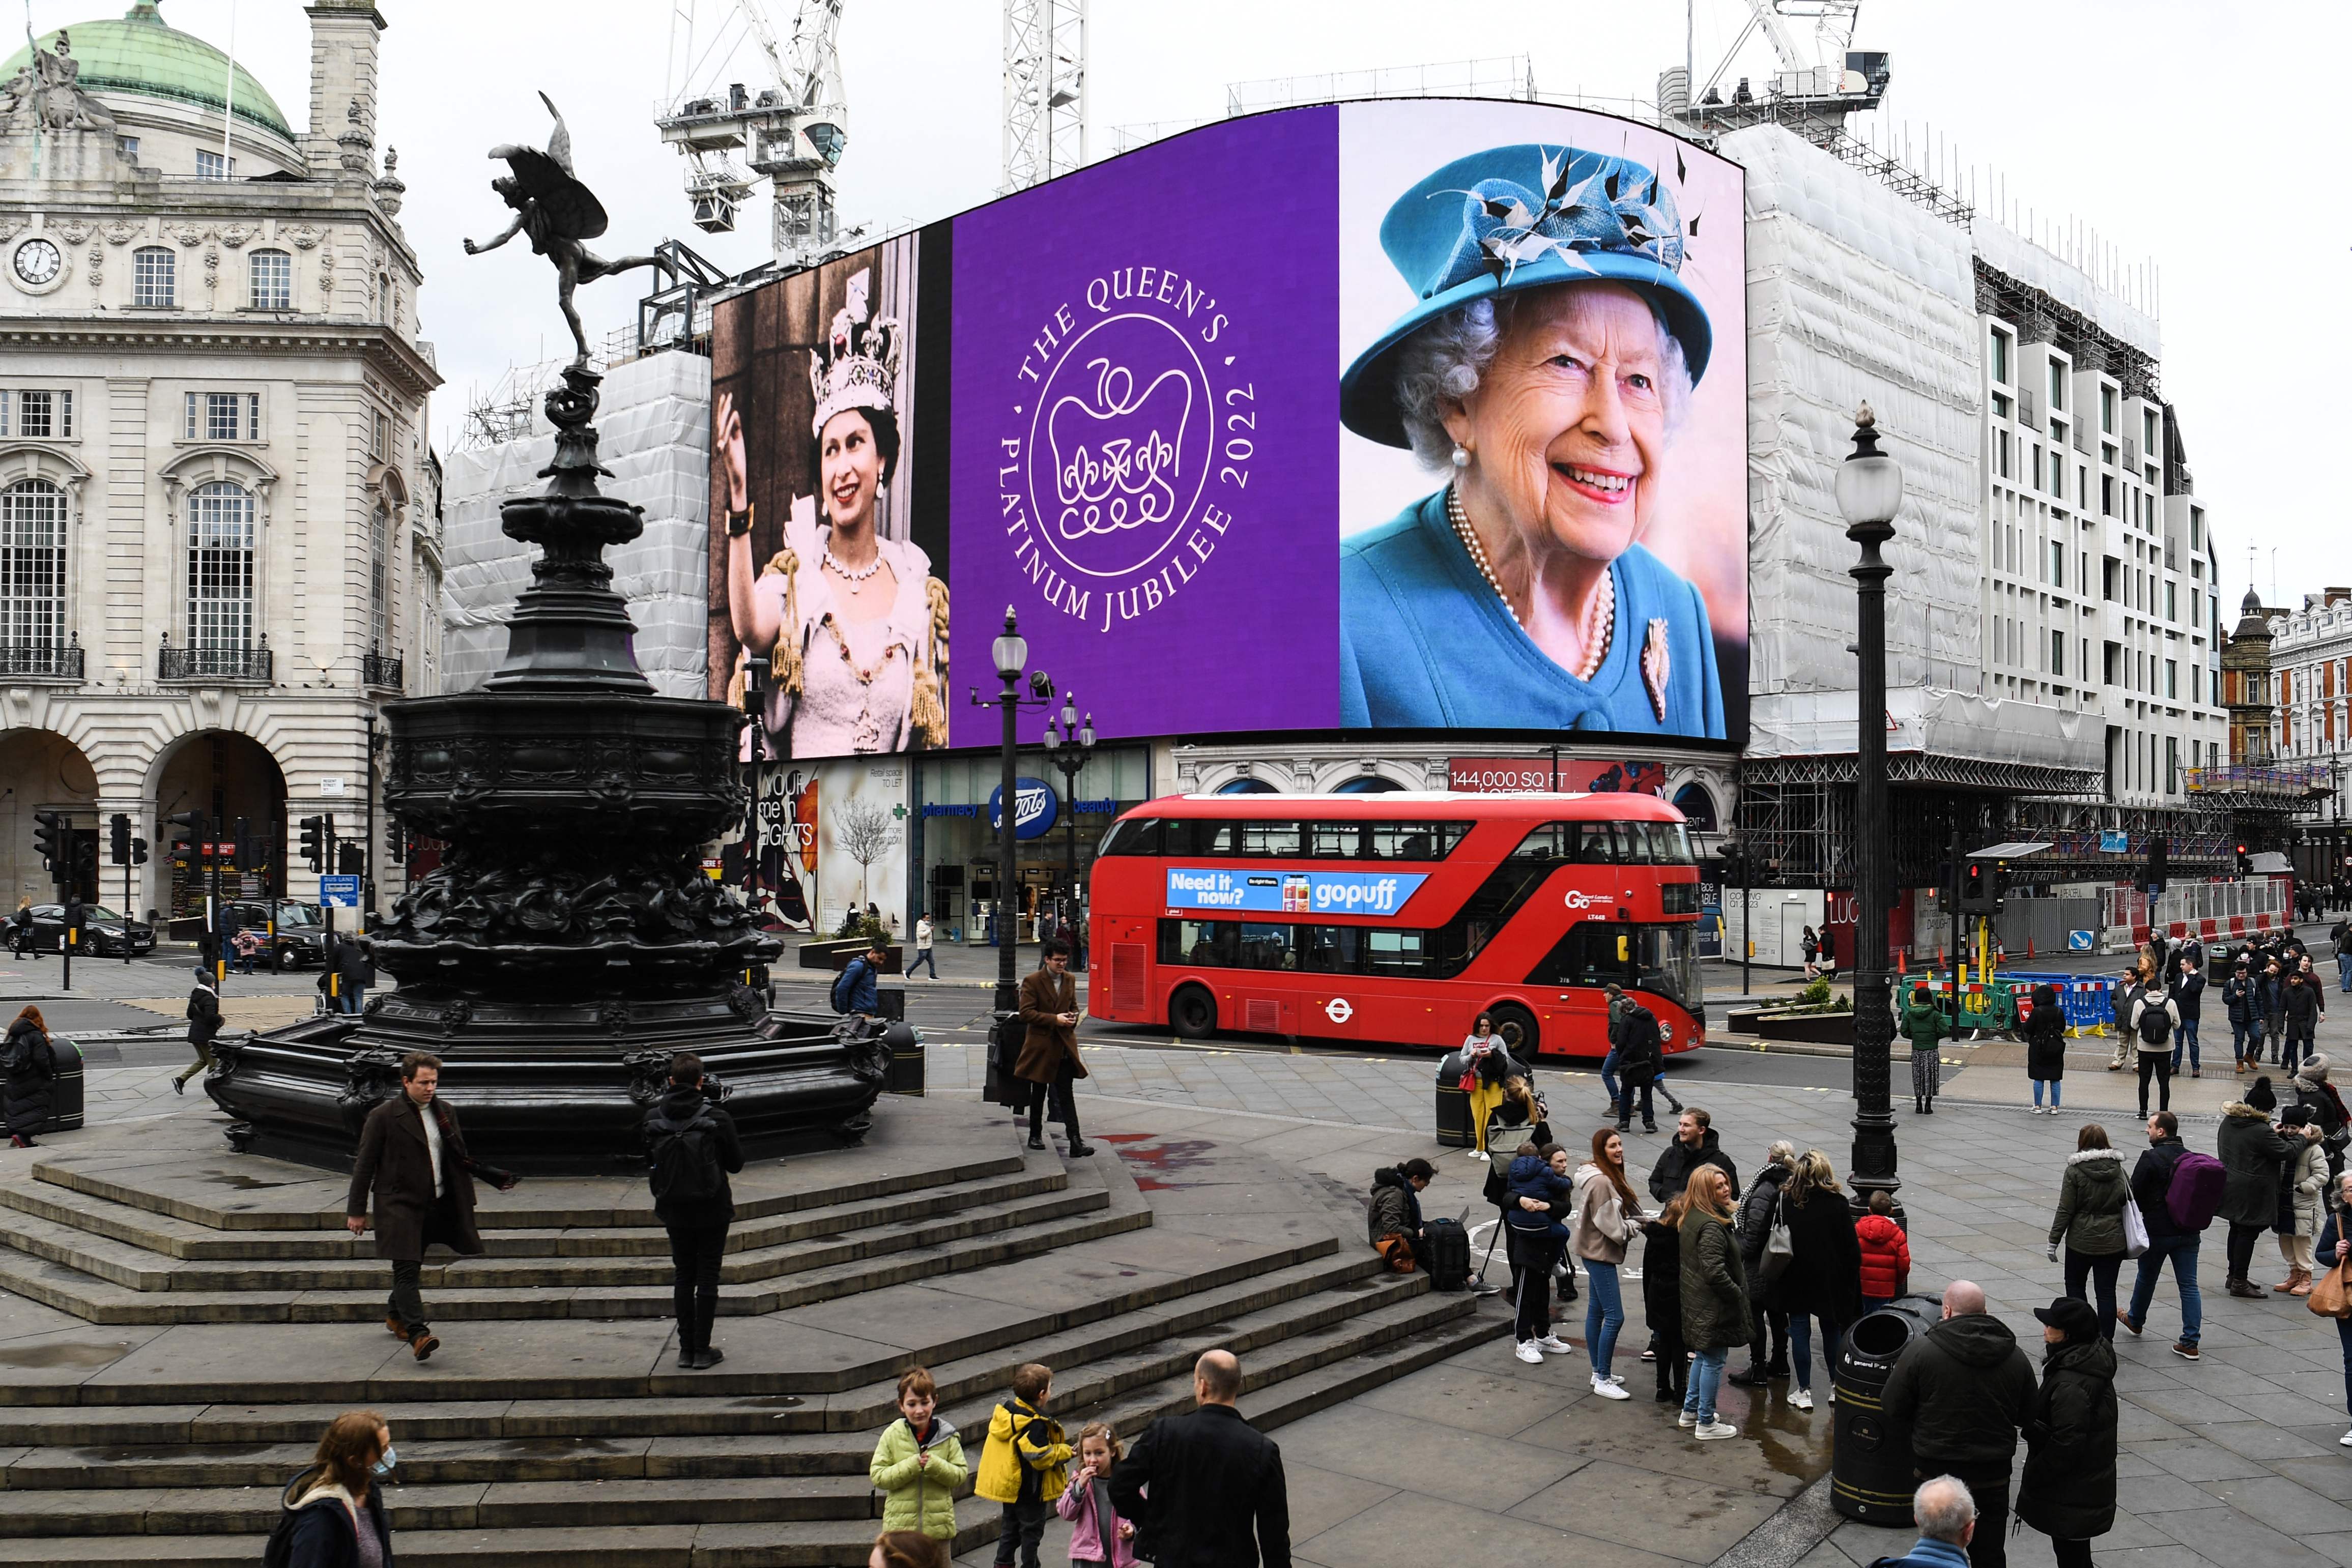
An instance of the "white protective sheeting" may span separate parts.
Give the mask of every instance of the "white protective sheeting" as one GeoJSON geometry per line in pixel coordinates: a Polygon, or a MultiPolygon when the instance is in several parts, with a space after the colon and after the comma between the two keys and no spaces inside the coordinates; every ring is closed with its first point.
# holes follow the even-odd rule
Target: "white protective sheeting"
{"type": "MultiPolygon", "coordinates": [[[[1919,753],[2011,764],[2073,768],[2098,768],[2104,739],[2104,718],[2079,711],[1931,687],[1891,687],[1883,721],[1888,726],[1885,745],[1889,754],[1919,753]]],[[[1756,713],[1750,754],[1762,757],[1843,755],[1856,749],[1856,693],[1845,691],[1786,694],[1756,713]]]]}
{"type": "Polygon", "coordinates": [[[2155,319],[2094,281],[2088,274],[1998,222],[1979,215],[1972,225],[1976,250],[1989,267],[2041,291],[2092,321],[2120,340],[2156,360],[2161,357],[2160,328],[2155,319]]]}
{"type": "Polygon", "coordinates": [[[1977,688],[1980,649],[1981,381],[1969,235],[1783,129],[1760,125],[1725,136],[1719,150],[1748,169],[1752,755],[1852,752],[1856,548],[1847,538],[1832,491],[1838,465],[1852,449],[1854,409],[1871,403],[1885,449],[1904,465],[1906,497],[1888,557],[1887,646],[1889,687],[1977,688]],[[1800,697],[1842,692],[1848,730],[1832,737],[1800,697]]]}
{"type": "MultiPolygon", "coordinates": [[[[606,373],[597,419],[603,492],[644,508],[644,533],[605,552],[636,628],[634,647],[639,664],[660,695],[695,697],[706,695],[709,555],[709,361],[695,354],[666,351],[616,366],[606,373]]],[[[444,691],[478,688],[496,669],[507,652],[506,624],[538,550],[499,531],[499,503],[545,488],[539,474],[553,458],[553,431],[537,408],[530,437],[451,454],[445,465],[444,691]]]]}

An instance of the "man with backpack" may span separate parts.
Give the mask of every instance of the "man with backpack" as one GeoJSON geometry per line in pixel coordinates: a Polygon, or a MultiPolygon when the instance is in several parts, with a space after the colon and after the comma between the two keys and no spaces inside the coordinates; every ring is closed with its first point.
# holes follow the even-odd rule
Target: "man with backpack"
{"type": "Polygon", "coordinates": [[[190,1043],[195,1053],[195,1061],[173,1080],[175,1093],[184,1094],[187,1080],[215,1065],[213,1042],[223,1026],[218,995],[213,985],[213,973],[207,967],[195,969],[195,981],[186,1007],[190,1043]]]}
{"type": "Polygon", "coordinates": [[[1628,1131],[1638,1094],[1644,1134],[1658,1133],[1654,1106],[1654,1092],[1663,1067],[1663,1051],[1657,1018],[1650,1009],[1628,999],[1622,1010],[1612,1001],[1611,1044],[1616,1059],[1621,1091],[1617,1103],[1617,1131],[1628,1131]]]}
{"type": "Polygon", "coordinates": [[[2180,1022],[2179,1005],[2153,980],[2134,1001],[2131,1022],[2137,1040],[2138,1105],[2140,1115],[2147,1117],[2149,1082],[2153,1076],[2159,1086],[2158,1109],[2168,1110],[2172,1063],[2173,1036],[2180,1022]]]}
{"type": "Polygon", "coordinates": [[[830,1002],[835,1013],[877,1019],[880,1013],[877,978],[887,959],[887,951],[877,939],[863,956],[852,958],[834,983],[830,1002]]]}
{"type": "Polygon", "coordinates": [[[2119,1322],[2135,1336],[2141,1334],[2164,1264],[2169,1260],[2181,1302],[2182,1328],[2172,1352],[2186,1360],[2199,1361],[2202,1301],[2197,1278],[2198,1250],[2202,1232],[2210,1226],[2220,1206],[2227,1175],[2214,1156],[2187,1150],[2179,1134],[2177,1117],[2165,1110],[2147,1118],[2148,1148],[2140,1155],[2130,1179],[2130,1193],[2140,1207],[2149,1241],[2140,1259],[2128,1308],[2117,1313],[2119,1322]]]}
{"type": "Polygon", "coordinates": [[[729,1175],[741,1171],[744,1161],[735,1124],[707,1091],[701,1059],[687,1051],[671,1055],[667,1090],[644,1120],[643,1133],[656,1214],[667,1231],[674,1264],[674,1311],[677,1324],[678,1352],[675,1364],[683,1369],[707,1369],[723,1361],[723,1353],[710,1343],[716,1310],[719,1274],[733,1215],[729,1175]]]}

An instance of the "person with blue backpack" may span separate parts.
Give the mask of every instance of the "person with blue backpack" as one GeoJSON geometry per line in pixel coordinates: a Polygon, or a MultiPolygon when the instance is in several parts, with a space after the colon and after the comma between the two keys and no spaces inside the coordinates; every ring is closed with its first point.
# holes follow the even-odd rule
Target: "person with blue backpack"
{"type": "Polygon", "coordinates": [[[667,1233],[674,1266],[674,1307],[679,1343],[676,1364],[682,1369],[707,1369],[723,1360],[723,1352],[711,1345],[719,1274],[734,1214],[729,1176],[741,1171],[744,1161],[736,1126],[717,1102],[715,1081],[707,1080],[698,1056],[678,1051],[670,1058],[667,1086],[642,1125],[656,1214],[667,1233]]]}
{"type": "Polygon", "coordinates": [[[1540,1364],[1546,1354],[1571,1354],[1574,1347],[1558,1339],[1551,1326],[1549,1280],[1570,1234],[1567,1226],[1552,1218],[1551,1206],[1573,1204],[1574,1186],[1564,1167],[1567,1162],[1559,1145],[1524,1145],[1508,1167],[1505,1218],[1512,1259],[1517,1273],[1515,1326],[1517,1359],[1531,1364],[1540,1364]]]}

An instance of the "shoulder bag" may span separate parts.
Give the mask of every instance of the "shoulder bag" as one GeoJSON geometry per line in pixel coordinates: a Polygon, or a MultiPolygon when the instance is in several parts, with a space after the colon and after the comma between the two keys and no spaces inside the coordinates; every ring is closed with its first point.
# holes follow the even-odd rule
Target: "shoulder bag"
{"type": "Polygon", "coordinates": [[[2124,1256],[2127,1259],[2139,1259],[2147,1249],[2149,1238],[2143,1214],[2137,1201],[2127,1196],[2122,1209],[2122,1218],[2125,1239],[2124,1256]]]}
{"type": "Polygon", "coordinates": [[[2315,1281],[2305,1300],[2310,1311],[2316,1315],[2341,1320],[2352,1317],[2352,1281],[2347,1281],[2347,1264],[2340,1263],[2323,1270],[2315,1281]]]}
{"type": "Polygon", "coordinates": [[[1792,1240],[1785,1212],[1785,1198],[1776,1198],[1769,1228],[1760,1260],[1760,1274],[1768,1284],[1776,1281],[1787,1269],[1793,1259],[1792,1240]]]}

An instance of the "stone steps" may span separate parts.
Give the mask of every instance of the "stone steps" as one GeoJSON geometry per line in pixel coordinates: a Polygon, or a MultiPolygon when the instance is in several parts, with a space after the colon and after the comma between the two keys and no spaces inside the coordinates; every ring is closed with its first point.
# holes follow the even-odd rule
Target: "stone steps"
{"type": "MultiPolygon", "coordinates": [[[[832,1217],[840,1227],[772,1244],[731,1248],[722,1267],[721,1284],[748,1283],[1098,1209],[1106,1201],[1100,1186],[1072,1188],[1063,1172],[1004,1184],[1014,1192],[948,1189],[928,1206],[919,1199],[890,1200],[832,1217]]],[[[281,1297],[307,1291],[364,1291],[381,1287],[386,1273],[370,1239],[344,1237],[334,1257],[208,1261],[179,1260],[43,1216],[0,1210],[0,1245],[132,1291],[209,1293],[260,1292],[281,1297]]],[[[647,1249],[635,1255],[487,1256],[425,1262],[423,1287],[501,1291],[526,1301],[531,1290],[669,1284],[672,1272],[665,1233],[656,1229],[647,1236],[609,1231],[589,1234],[642,1242],[647,1249]]],[[[761,1222],[782,1228],[791,1221],[761,1222]]]]}
{"type": "MultiPolygon", "coordinates": [[[[0,1210],[12,1210],[171,1260],[210,1262],[374,1260],[373,1240],[350,1237],[337,1211],[331,1225],[302,1232],[232,1230],[153,1211],[68,1186],[42,1182],[37,1186],[0,1186],[0,1210]]],[[[1066,1185],[1061,1167],[1030,1169],[1017,1155],[1002,1162],[1004,1169],[948,1179],[896,1192],[737,1219],[729,1237],[730,1254],[844,1233],[1043,1193],[1066,1185]]],[[[547,1210],[522,1216],[486,1209],[480,1217],[487,1257],[493,1259],[658,1259],[667,1266],[667,1239],[650,1209],[625,1212],[547,1210]]],[[[5,1237],[12,1217],[0,1211],[0,1238],[5,1237]]]]}

